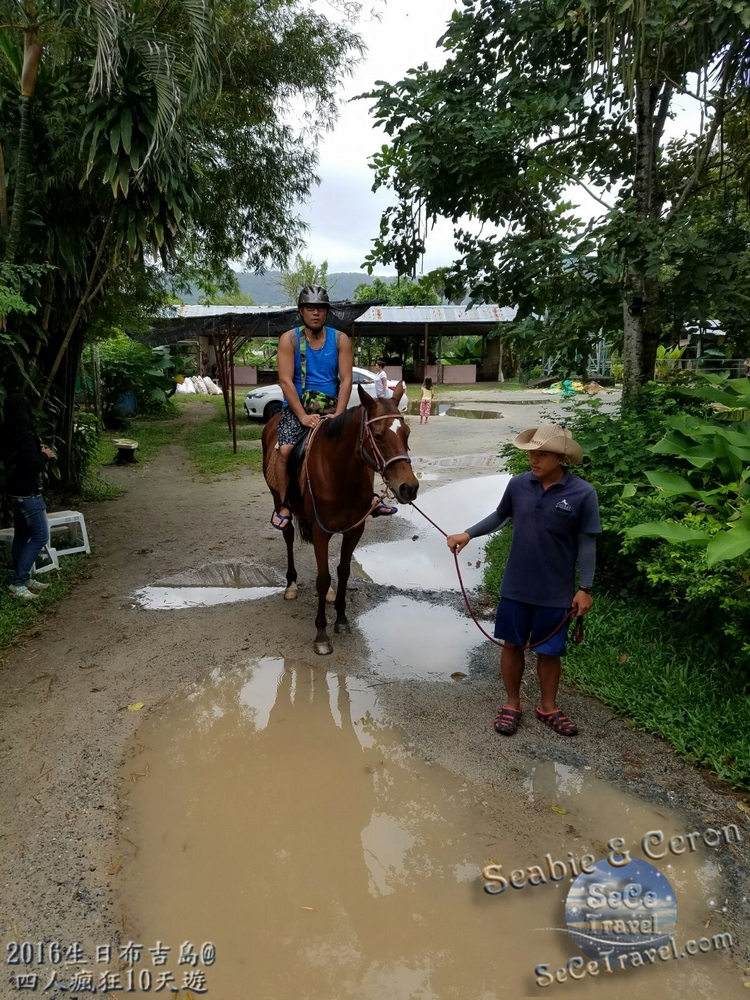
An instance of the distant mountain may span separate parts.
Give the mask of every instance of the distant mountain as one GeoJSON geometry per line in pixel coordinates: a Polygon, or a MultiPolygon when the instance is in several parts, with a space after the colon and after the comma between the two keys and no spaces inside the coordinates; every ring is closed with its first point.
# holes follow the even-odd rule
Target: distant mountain
{"type": "MultiPolygon", "coordinates": [[[[238,273],[237,277],[240,290],[252,297],[256,305],[280,306],[289,304],[281,283],[281,271],[269,271],[264,274],[238,273]]],[[[356,286],[363,283],[370,283],[376,275],[370,277],[364,272],[347,272],[345,273],[331,273],[328,277],[328,289],[332,299],[340,301],[352,299],[356,286]]],[[[200,295],[197,291],[183,297],[186,304],[196,304],[200,295]]],[[[395,276],[380,275],[383,281],[389,284],[397,280],[395,276]]]]}

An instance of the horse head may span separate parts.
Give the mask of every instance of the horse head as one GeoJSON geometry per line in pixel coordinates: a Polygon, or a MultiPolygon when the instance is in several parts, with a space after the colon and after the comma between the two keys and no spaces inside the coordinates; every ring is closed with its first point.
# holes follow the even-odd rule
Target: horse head
{"type": "Polygon", "coordinates": [[[418,481],[414,475],[408,453],[408,440],[410,429],[398,409],[398,403],[405,391],[401,382],[389,399],[375,399],[365,392],[362,386],[358,387],[359,396],[364,409],[361,440],[361,450],[364,461],[375,471],[381,473],[392,491],[402,503],[409,503],[416,498],[419,486],[418,481]]]}

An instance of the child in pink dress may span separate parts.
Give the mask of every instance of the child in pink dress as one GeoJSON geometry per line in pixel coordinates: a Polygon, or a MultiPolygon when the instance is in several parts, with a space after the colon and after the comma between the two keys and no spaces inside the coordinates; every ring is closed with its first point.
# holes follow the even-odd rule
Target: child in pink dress
{"type": "Polygon", "coordinates": [[[432,379],[427,376],[424,380],[420,395],[420,424],[428,422],[428,418],[430,414],[432,401],[434,397],[434,390],[432,387],[432,379]]]}

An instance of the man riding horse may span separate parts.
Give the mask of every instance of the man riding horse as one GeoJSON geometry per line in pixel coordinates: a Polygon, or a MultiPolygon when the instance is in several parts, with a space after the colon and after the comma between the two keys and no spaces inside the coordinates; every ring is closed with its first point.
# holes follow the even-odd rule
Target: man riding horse
{"type": "MultiPolygon", "coordinates": [[[[291,513],[285,501],[289,484],[288,459],[295,445],[305,433],[315,427],[324,415],[338,416],[346,410],[351,394],[353,360],[351,342],[347,335],[325,325],[330,306],[327,290],[317,285],[304,287],[298,297],[298,308],[305,326],[287,331],[280,337],[277,357],[279,380],[285,397],[278,426],[279,449],[276,470],[279,496],[283,499],[272,516],[271,525],[282,531],[290,521],[291,513]]],[[[396,514],[397,508],[383,502],[376,507],[371,516],[396,514]]]]}

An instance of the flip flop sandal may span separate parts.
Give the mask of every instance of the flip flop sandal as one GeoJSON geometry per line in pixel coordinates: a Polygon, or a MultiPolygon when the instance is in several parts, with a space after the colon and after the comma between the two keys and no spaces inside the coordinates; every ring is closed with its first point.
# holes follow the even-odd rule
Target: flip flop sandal
{"type": "Polygon", "coordinates": [[[577,726],[565,716],[563,712],[559,709],[549,713],[542,712],[539,708],[536,708],[536,717],[542,722],[549,726],[558,734],[564,736],[575,736],[578,732],[577,726]]]}
{"type": "Polygon", "coordinates": [[[515,734],[518,728],[523,711],[511,709],[508,705],[504,705],[497,713],[494,720],[494,730],[500,734],[510,736],[515,734]]]}
{"type": "Polygon", "coordinates": [[[396,514],[398,510],[398,508],[394,506],[390,506],[383,502],[373,510],[371,517],[386,516],[396,514]]]}
{"type": "Polygon", "coordinates": [[[275,510],[270,520],[271,526],[280,531],[283,531],[287,524],[291,519],[291,515],[282,515],[279,511],[275,510]],[[277,518],[282,523],[275,523],[273,518],[277,518]]]}

